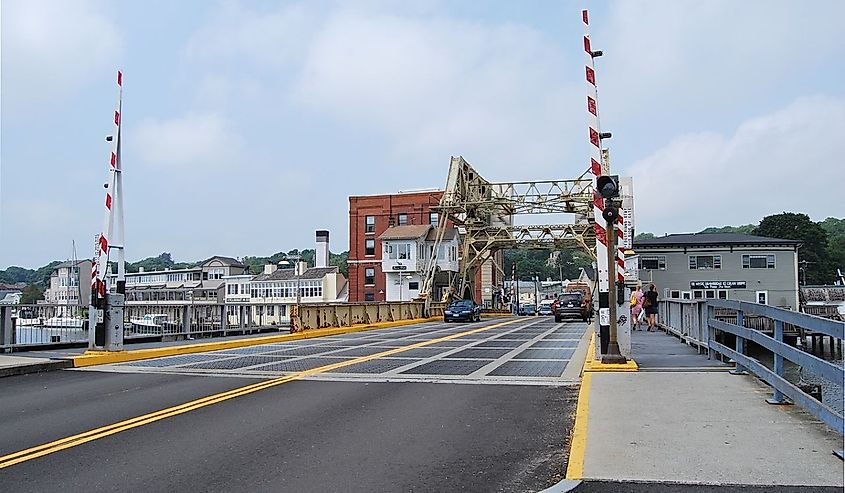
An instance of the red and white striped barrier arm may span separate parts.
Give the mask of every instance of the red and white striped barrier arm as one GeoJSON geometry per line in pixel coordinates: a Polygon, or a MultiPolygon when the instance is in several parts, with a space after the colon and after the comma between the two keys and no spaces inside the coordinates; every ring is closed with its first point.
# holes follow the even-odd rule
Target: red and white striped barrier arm
{"type": "MultiPolygon", "coordinates": [[[[597,176],[610,173],[608,169],[603,169],[602,163],[600,129],[597,102],[597,91],[593,52],[590,40],[588,10],[582,10],[582,16],[585,32],[583,41],[585,56],[585,72],[587,92],[586,100],[588,113],[590,149],[591,149],[590,170],[593,176],[594,201],[594,213],[596,236],[597,259],[599,290],[606,293],[610,288],[607,276],[607,245],[605,221],[602,215],[604,208],[604,201],[597,191],[597,176]]],[[[617,280],[624,280],[624,249],[619,249],[616,253],[617,271],[617,280]]],[[[620,226],[617,230],[617,245],[622,245],[623,233],[620,226]]],[[[622,219],[620,214],[619,222],[621,226],[622,219]]]]}
{"type": "Polygon", "coordinates": [[[104,224],[103,230],[97,241],[97,248],[94,260],[95,268],[92,269],[92,300],[95,292],[101,297],[106,295],[106,283],[109,248],[109,241],[114,229],[114,215],[112,207],[114,194],[116,187],[116,177],[119,164],[118,150],[120,135],[122,100],[122,71],[117,71],[117,97],[114,114],[113,123],[112,146],[109,161],[109,176],[104,205],[105,205],[104,224]]]}

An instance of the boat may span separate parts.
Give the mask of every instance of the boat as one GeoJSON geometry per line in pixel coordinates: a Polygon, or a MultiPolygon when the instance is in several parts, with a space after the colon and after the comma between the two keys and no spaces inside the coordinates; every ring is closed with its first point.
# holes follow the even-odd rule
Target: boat
{"type": "Polygon", "coordinates": [[[130,320],[132,329],[133,332],[139,334],[150,334],[161,335],[163,326],[170,325],[167,314],[157,313],[159,314],[147,314],[140,318],[134,318],[130,320]]]}
{"type": "Polygon", "coordinates": [[[44,321],[41,327],[46,328],[75,329],[80,331],[83,327],[83,320],[78,318],[68,317],[52,317],[44,321]]]}

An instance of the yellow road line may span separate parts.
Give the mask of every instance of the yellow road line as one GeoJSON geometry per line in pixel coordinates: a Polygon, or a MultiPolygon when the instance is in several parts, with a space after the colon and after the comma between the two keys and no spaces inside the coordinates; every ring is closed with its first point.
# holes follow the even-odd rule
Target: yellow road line
{"type": "Polygon", "coordinates": [[[194,400],[186,403],[125,420],[47,443],[0,457],[0,470],[7,467],[128,430],[214,404],[296,380],[348,366],[388,356],[410,350],[484,331],[513,323],[519,320],[510,320],[487,326],[478,328],[373,354],[335,363],[257,383],[194,400]]]}

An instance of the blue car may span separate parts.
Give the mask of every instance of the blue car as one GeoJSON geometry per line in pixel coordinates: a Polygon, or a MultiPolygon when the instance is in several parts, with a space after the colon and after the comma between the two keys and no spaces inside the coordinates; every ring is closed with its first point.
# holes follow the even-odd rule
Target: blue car
{"type": "Polygon", "coordinates": [[[450,303],[446,308],[444,312],[444,322],[457,321],[464,321],[469,322],[480,321],[481,317],[480,316],[481,307],[471,300],[458,300],[450,303]]]}

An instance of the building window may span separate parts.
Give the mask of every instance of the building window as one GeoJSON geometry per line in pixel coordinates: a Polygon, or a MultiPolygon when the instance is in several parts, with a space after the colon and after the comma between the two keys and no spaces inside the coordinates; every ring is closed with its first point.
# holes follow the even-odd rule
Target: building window
{"type": "Polygon", "coordinates": [[[419,282],[409,282],[408,285],[408,289],[411,290],[419,290],[419,282]]]}
{"type": "Polygon", "coordinates": [[[398,214],[397,218],[398,222],[398,225],[406,225],[408,221],[408,215],[403,213],[404,214],[398,214]]]}
{"type": "Polygon", "coordinates": [[[439,214],[436,212],[430,212],[429,215],[429,219],[430,223],[433,227],[437,227],[439,223],[439,214]]]}
{"type": "Polygon", "coordinates": [[[708,299],[713,299],[716,297],[715,292],[714,290],[705,290],[705,298],[708,299]]]}
{"type": "Polygon", "coordinates": [[[274,307],[275,306],[271,305],[267,307],[267,315],[272,316],[274,316],[274,307]]]}
{"type": "Polygon", "coordinates": [[[742,255],[742,267],[745,269],[749,268],[756,269],[775,269],[775,255],[771,255],[742,255]]]}
{"type": "Polygon", "coordinates": [[[365,232],[368,233],[374,233],[375,231],[375,216],[366,216],[365,219],[365,232]]]}
{"type": "Polygon", "coordinates": [[[222,279],[222,278],[225,274],[225,269],[223,268],[210,268],[208,271],[208,279],[211,280],[217,280],[222,279]]]}
{"type": "Polygon", "coordinates": [[[366,268],[365,271],[365,285],[374,285],[375,283],[375,269],[373,268],[366,268]]]}
{"type": "Polygon", "coordinates": [[[364,294],[364,301],[374,301],[374,293],[369,292],[364,294]]]}
{"type": "Polygon", "coordinates": [[[685,291],[680,294],[682,294],[681,299],[687,300],[691,300],[692,299],[691,294],[689,291],[685,291]]]}
{"type": "Polygon", "coordinates": [[[756,294],[757,303],[767,305],[768,303],[768,292],[766,291],[757,291],[756,294]]]}
{"type": "Polygon", "coordinates": [[[704,270],[721,269],[721,255],[691,255],[689,258],[689,269],[694,270],[704,270]]]}
{"type": "Polygon", "coordinates": [[[398,259],[409,259],[410,257],[410,244],[402,243],[404,244],[401,244],[397,245],[398,255],[398,259]]]}
{"type": "Polygon", "coordinates": [[[666,257],[663,255],[656,255],[654,256],[644,256],[640,257],[640,269],[647,270],[666,270],[666,257]]]}
{"type": "Polygon", "coordinates": [[[728,291],[726,290],[718,290],[718,299],[724,300],[728,299],[728,291]]]}
{"type": "Polygon", "coordinates": [[[375,240],[373,239],[369,239],[365,240],[365,255],[368,256],[374,256],[375,254],[375,240]]]}
{"type": "Polygon", "coordinates": [[[703,291],[701,290],[695,290],[691,293],[693,293],[693,299],[702,299],[703,297],[703,291]]]}

